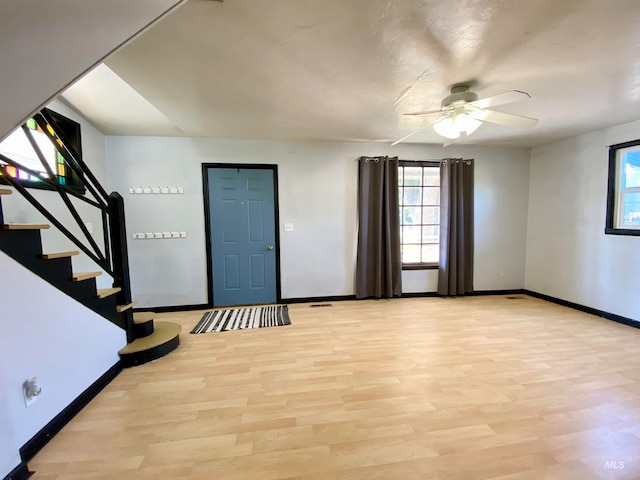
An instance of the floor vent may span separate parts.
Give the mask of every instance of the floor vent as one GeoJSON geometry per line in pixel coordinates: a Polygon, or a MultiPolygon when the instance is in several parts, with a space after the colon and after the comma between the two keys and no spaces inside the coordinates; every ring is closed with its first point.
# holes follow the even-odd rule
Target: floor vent
{"type": "Polygon", "coordinates": [[[526,298],[527,297],[517,296],[507,296],[504,298],[511,300],[521,300],[526,298]]]}
{"type": "Polygon", "coordinates": [[[325,307],[332,307],[333,305],[329,303],[324,303],[320,304],[314,304],[310,305],[310,308],[325,307]]]}

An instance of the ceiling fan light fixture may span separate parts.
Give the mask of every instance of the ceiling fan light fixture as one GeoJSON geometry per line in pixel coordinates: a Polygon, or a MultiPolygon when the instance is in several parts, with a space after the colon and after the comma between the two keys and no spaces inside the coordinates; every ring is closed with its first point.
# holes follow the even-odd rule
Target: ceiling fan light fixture
{"type": "Polygon", "coordinates": [[[456,125],[454,118],[449,117],[445,117],[437,121],[434,125],[434,130],[440,135],[446,138],[451,139],[455,139],[459,138],[460,134],[460,129],[456,125]]]}
{"type": "Polygon", "coordinates": [[[455,118],[454,123],[459,132],[464,131],[467,135],[471,135],[475,131],[478,129],[482,122],[472,117],[466,113],[460,113],[455,118]]]}

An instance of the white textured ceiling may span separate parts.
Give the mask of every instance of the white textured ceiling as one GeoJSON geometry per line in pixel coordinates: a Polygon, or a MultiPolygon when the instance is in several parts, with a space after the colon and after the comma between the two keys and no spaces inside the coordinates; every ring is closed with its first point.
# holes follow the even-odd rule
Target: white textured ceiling
{"type": "MultiPolygon", "coordinates": [[[[640,118],[640,1],[636,0],[236,0],[214,1],[192,0],[107,59],[106,65],[148,103],[159,122],[136,109],[136,102],[113,102],[107,94],[83,103],[80,92],[73,101],[73,89],[98,87],[74,86],[66,97],[106,134],[182,135],[227,138],[371,141],[393,141],[424,123],[420,117],[402,117],[403,112],[437,109],[451,84],[475,79],[475,90],[482,98],[515,89],[528,92],[533,99],[495,108],[540,119],[537,128],[525,132],[494,125],[484,125],[463,143],[532,146],[640,118]]],[[[439,143],[441,139],[429,128],[411,138],[412,142],[439,143]]]]}

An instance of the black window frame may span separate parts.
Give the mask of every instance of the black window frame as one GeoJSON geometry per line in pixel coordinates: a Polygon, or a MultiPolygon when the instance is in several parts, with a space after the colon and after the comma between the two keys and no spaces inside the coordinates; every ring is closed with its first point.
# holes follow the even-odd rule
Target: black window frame
{"type": "MultiPolygon", "coordinates": [[[[441,161],[429,160],[422,161],[400,160],[398,162],[399,171],[401,167],[436,167],[439,169],[441,165],[441,161]]],[[[422,263],[402,264],[402,270],[437,270],[439,267],[439,262],[434,263],[422,263]]],[[[399,201],[399,209],[402,211],[403,203],[399,201]]],[[[402,230],[402,217],[401,215],[399,226],[402,230]]],[[[403,245],[402,240],[402,233],[401,236],[401,249],[403,245]]],[[[399,189],[404,188],[404,184],[402,187],[398,186],[399,189]]],[[[423,184],[420,188],[424,188],[423,184]]],[[[419,226],[423,226],[422,222],[419,226]]]]}
{"type": "Polygon", "coordinates": [[[618,190],[618,151],[632,147],[640,146],[640,139],[636,140],[612,145],[609,148],[608,183],[605,234],[631,236],[640,236],[640,228],[636,229],[626,228],[619,228],[615,226],[617,213],[616,202],[618,190]]]}
{"type": "MultiPolygon", "coordinates": [[[[82,160],[82,144],[81,125],[82,124],[46,107],[41,110],[52,120],[49,122],[60,139],[67,139],[65,145],[78,160],[82,160]]],[[[73,169],[67,164],[66,169],[68,173],[67,178],[73,182],[60,185],[83,195],[87,192],[81,178],[78,177],[73,169]]],[[[55,187],[42,182],[25,179],[15,178],[23,187],[40,190],[56,191],[55,187]]],[[[0,176],[0,185],[11,185],[6,179],[0,176]]],[[[74,165],[75,169],[79,169],[78,165],[74,165]]],[[[64,163],[68,163],[66,159],[64,163]]]]}

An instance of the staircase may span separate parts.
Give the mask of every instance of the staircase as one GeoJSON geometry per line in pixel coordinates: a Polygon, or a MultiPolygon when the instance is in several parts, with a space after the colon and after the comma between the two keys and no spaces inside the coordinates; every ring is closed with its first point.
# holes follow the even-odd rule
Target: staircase
{"type": "Polygon", "coordinates": [[[180,325],[168,322],[154,322],[154,314],[150,312],[133,313],[132,309],[136,302],[118,302],[118,296],[123,299],[122,288],[115,285],[111,288],[97,289],[96,279],[103,272],[72,272],[72,257],[78,255],[80,251],[50,252],[42,252],[41,231],[51,227],[47,224],[5,224],[1,198],[14,192],[10,189],[0,187],[0,249],[28,269],[52,285],[127,332],[128,344],[119,351],[122,367],[128,367],[143,364],[161,357],[176,349],[179,344],[180,325]]]}

